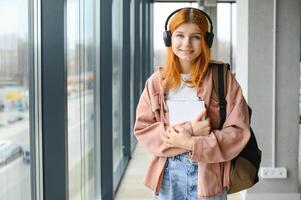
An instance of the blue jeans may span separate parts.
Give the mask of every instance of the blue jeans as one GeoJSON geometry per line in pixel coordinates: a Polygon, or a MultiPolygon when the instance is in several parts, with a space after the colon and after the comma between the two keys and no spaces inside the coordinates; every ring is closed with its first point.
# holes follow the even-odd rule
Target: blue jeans
{"type": "Polygon", "coordinates": [[[159,194],[153,196],[153,200],[227,200],[227,192],[224,188],[223,194],[218,196],[205,198],[197,198],[197,181],[198,167],[197,162],[189,159],[189,154],[188,152],[176,156],[170,157],[168,159],[164,170],[162,186],[159,194]]]}

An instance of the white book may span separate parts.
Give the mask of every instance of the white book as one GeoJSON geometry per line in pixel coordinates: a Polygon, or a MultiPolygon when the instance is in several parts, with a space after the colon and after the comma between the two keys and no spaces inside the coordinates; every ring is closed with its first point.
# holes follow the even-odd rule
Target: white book
{"type": "Polygon", "coordinates": [[[196,116],[196,115],[204,109],[205,109],[205,105],[204,101],[200,101],[178,100],[166,100],[167,104],[169,113],[169,121],[170,125],[173,125],[188,121],[192,121],[196,116]]]}

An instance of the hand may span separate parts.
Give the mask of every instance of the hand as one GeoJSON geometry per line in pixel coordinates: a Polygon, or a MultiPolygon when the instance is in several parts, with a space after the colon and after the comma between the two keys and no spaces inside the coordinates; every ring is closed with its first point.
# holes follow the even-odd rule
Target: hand
{"type": "Polygon", "coordinates": [[[165,145],[166,145],[169,147],[176,147],[183,148],[188,150],[192,150],[193,142],[191,134],[185,129],[183,127],[177,126],[179,127],[171,127],[165,132],[161,134],[161,136],[164,141],[165,145]]]}
{"type": "Polygon", "coordinates": [[[210,134],[211,128],[210,124],[210,120],[207,116],[207,109],[205,109],[203,110],[197,114],[197,116],[193,119],[191,123],[193,132],[193,136],[205,136],[210,134]]]}

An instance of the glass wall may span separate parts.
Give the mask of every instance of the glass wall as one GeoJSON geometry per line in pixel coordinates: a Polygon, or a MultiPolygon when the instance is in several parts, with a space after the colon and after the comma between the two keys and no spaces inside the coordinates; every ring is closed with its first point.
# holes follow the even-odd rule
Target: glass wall
{"type": "Polygon", "coordinates": [[[113,0],[112,21],[112,96],[113,101],[112,104],[113,140],[113,161],[114,183],[114,189],[117,185],[118,177],[120,169],[120,165],[123,158],[123,152],[122,117],[122,59],[122,54],[123,32],[122,26],[123,24],[123,5],[122,0],[113,0]],[[118,15],[115,14],[118,13],[118,15]]]}
{"type": "Polygon", "coordinates": [[[230,63],[232,70],[233,73],[235,73],[235,69],[236,63],[235,64],[236,50],[236,4],[234,3],[218,3],[217,10],[217,48],[217,54],[218,60],[222,60],[223,62],[230,63]]]}
{"type": "MultiPolygon", "coordinates": [[[[130,113],[131,111],[130,118],[130,123],[131,125],[130,130],[133,130],[134,126],[135,118],[136,105],[135,98],[135,91],[134,93],[135,85],[135,59],[135,0],[131,0],[130,3],[130,49],[130,113]]],[[[131,150],[132,152],[136,144],[136,139],[133,133],[132,132],[131,139],[131,150]]]]}
{"type": "Polygon", "coordinates": [[[67,80],[68,102],[68,129],[69,173],[69,200],[88,200],[99,199],[98,185],[99,173],[99,157],[96,153],[99,146],[99,140],[97,139],[96,122],[96,114],[101,111],[95,109],[95,100],[97,92],[95,83],[96,71],[99,66],[97,55],[98,28],[99,21],[95,19],[99,8],[97,0],[67,0],[67,80]]]}
{"type": "Polygon", "coordinates": [[[31,200],[31,194],[30,154],[29,107],[29,85],[29,70],[32,66],[32,55],[29,51],[31,43],[29,37],[29,33],[34,28],[29,26],[29,4],[30,2],[26,0],[13,0],[9,1],[5,0],[0,0],[0,11],[1,15],[0,22],[0,108],[0,199],[11,200],[31,200]]]}

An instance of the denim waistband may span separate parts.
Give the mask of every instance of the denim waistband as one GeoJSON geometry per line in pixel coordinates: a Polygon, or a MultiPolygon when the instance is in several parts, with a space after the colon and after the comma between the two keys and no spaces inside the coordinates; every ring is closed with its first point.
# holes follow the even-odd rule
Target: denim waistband
{"type": "Polygon", "coordinates": [[[195,165],[197,166],[198,162],[190,159],[189,156],[190,158],[189,152],[187,152],[174,156],[167,158],[172,161],[179,161],[186,164],[190,164],[195,165]]]}

